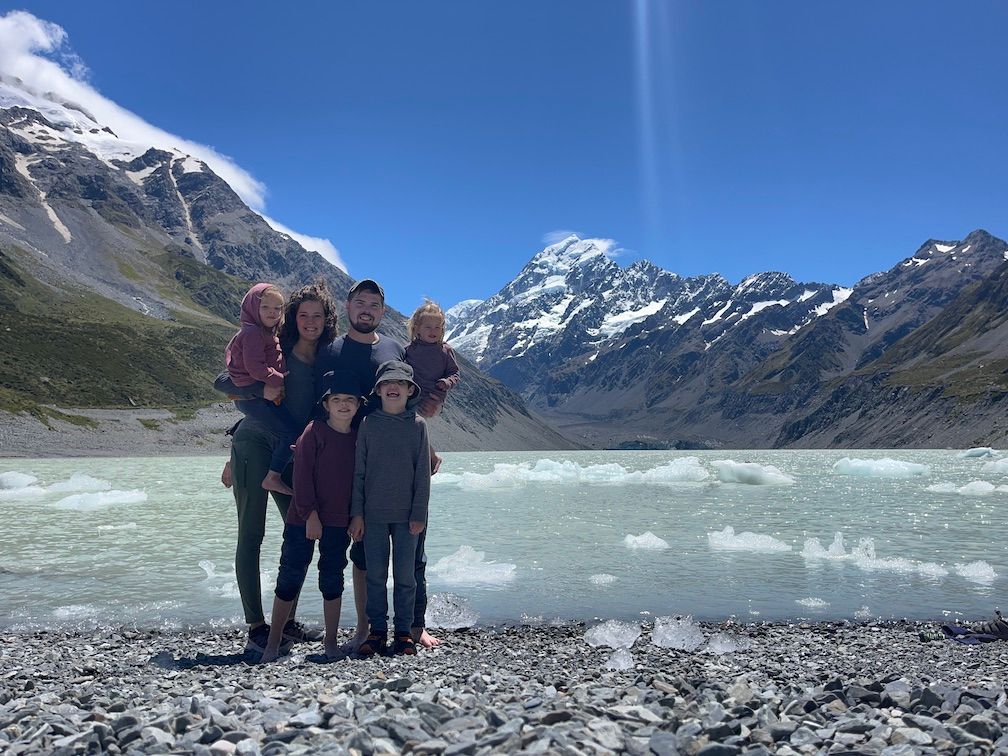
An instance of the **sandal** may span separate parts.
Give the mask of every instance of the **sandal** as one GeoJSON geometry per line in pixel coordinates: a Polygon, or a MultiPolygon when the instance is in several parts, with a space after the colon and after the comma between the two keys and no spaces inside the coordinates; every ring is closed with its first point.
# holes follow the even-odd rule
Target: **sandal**
{"type": "Polygon", "coordinates": [[[411,635],[409,633],[396,635],[392,652],[396,655],[416,655],[417,651],[415,643],[411,635]]]}
{"type": "Polygon", "coordinates": [[[369,658],[375,655],[385,655],[387,646],[387,637],[383,634],[379,634],[372,632],[360,646],[356,653],[356,657],[364,659],[369,658]]]}

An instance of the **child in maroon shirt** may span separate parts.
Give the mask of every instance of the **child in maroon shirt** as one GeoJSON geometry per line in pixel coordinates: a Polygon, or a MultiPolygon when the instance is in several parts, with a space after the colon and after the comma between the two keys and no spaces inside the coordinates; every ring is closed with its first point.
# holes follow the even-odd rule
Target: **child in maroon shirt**
{"type": "MultiPolygon", "coordinates": [[[[277,287],[266,283],[257,283],[247,292],[242,301],[240,317],[241,327],[226,347],[225,360],[228,374],[235,387],[247,387],[259,382],[277,388],[283,388],[286,367],[278,336],[283,321],[284,297],[277,287]]],[[[290,448],[301,429],[284,405],[261,399],[235,399],[235,405],[242,413],[262,423],[275,436],[269,470],[261,485],[264,489],[290,495],[294,492],[281,480],[281,475],[290,459],[290,448]]]]}
{"type": "Polygon", "coordinates": [[[410,342],[405,351],[407,363],[413,368],[415,380],[421,390],[417,413],[426,418],[434,417],[440,412],[449,390],[460,381],[460,373],[453,349],[444,341],[445,313],[435,302],[427,301],[413,313],[408,324],[410,342]]]}
{"type": "Polygon", "coordinates": [[[356,432],[350,426],[360,404],[360,386],[357,377],[348,371],[341,370],[327,373],[323,380],[324,391],[321,403],[327,418],[325,422],[315,420],[308,425],[298,440],[294,457],[294,496],[287,514],[269,636],[261,661],[268,662],[278,658],[283,631],[293,604],[303,586],[314,551],[314,541],[319,541],[319,587],[322,593],[325,624],[324,648],[326,661],[339,658],[338,632],[347,555],[350,539],[347,531],[354,475],[356,432]]]}

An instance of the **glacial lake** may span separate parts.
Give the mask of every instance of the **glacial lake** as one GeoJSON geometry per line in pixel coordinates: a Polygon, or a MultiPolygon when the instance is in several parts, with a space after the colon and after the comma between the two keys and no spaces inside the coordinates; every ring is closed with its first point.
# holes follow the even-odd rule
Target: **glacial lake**
{"type": "MultiPolygon", "coordinates": [[[[427,545],[429,593],[437,597],[433,624],[451,625],[478,617],[478,623],[548,623],[556,620],[643,619],[676,614],[743,622],[790,619],[987,618],[1004,593],[1008,561],[1008,457],[991,450],[871,451],[735,451],[709,452],[581,452],[449,453],[433,482],[427,545]]],[[[0,559],[0,626],[9,631],[130,624],[142,627],[241,626],[242,619],[233,566],[236,526],[233,497],[218,481],[223,457],[0,460],[0,526],[5,537],[0,559]]],[[[264,606],[269,608],[283,530],[278,513],[271,507],[262,559],[264,606]]],[[[300,617],[321,624],[321,604],[313,565],[302,595],[300,617]]],[[[344,602],[344,624],[353,623],[352,601],[344,602]]]]}

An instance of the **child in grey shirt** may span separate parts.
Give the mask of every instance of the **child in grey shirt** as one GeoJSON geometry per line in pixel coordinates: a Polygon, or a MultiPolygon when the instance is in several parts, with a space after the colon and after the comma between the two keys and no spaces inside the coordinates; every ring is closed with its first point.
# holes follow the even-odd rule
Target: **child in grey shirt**
{"type": "Polygon", "coordinates": [[[394,638],[393,652],[397,654],[416,654],[416,648],[411,634],[416,586],[414,572],[418,536],[426,528],[431,476],[428,431],[424,421],[413,409],[419,399],[420,389],[414,381],[412,368],[404,362],[391,360],[379,365],[374,392],[381,401],[381,408],[365,417],[358,430],[349,533],[356,542],[363,539],[367,566],[367,594],[366,611],[370,627],[369,638],[359,647],[358,656],[365,657],[386,653],[388,618],[387,578],[391,554],[393,578],[394,638]]]}

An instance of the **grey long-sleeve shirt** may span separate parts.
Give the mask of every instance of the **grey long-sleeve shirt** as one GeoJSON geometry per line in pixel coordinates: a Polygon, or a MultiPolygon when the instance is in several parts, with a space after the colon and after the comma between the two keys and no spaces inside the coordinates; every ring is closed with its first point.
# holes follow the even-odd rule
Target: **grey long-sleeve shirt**
{"type": "Polygon", "coordinates": [[[368,415],[361,423],[357,439],[351,516],[364,516],[365,522],[380,523],[427,522],[431,475],[428,430],[424,421],[412,408],[394,416],[380,409],[368,415]]]}

